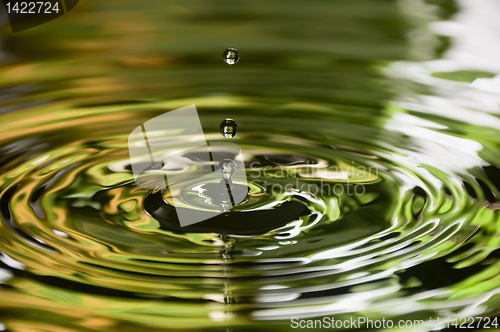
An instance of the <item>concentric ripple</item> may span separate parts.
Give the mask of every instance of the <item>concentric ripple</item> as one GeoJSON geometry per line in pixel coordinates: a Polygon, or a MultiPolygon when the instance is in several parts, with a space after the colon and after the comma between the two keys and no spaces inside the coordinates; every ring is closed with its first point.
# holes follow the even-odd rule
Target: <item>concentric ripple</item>
{"type": "MultiPolygon", "coordinates": [[[[439,78],[409,56],[407,50],[431,52],[441,38],[424,31],[418,18],[411,27],[406,12],[390,0],[352,5],[334,1],[330,4],[310,2],[302,17],[293,16],[303,8],[297,4],[263,5],[263,12],[243,5],[240,19],[263,24],[248,36],[272,36],[258,45],[251,39],[241,41],[242,60],[235,67],[221,64],[219,50],[212,61],[208,55],[223,31],[197,32],[215,43],[200,47],[198,38],[180,45],[169,35],[159,49],[146,49],[164,36],[154,23],[145,24],[144,36],[132,36],[134,49],[119,32],[148,18],[163,28],[164,17],[152,10],[127,2],[138,14],[111,8],[118,15],[108,24],[99,15],[108,5],[91,4],[69,24],[69,30],[91,24],[85,38],[54,31],[54,48],[60,47],[61,57],[36,60],[14,43],[10,52],[21,60],[3,63],[1,122],[6,129],[0,138],[0,298],[0,319],[11,331],[177,331],[181,329],[289,330],[291,318],[334,316],[339,319],[361,316],[407,319],[454,316],[496,316],[499,309],[499,251],[500,141],[499,96],[492,92],[499,78],[478,79],[472,84],[439,78]],[[196,103],[207,142],[224,141],[219,128],[223,119],[235,119],[239,134],[230,139],[242,150],[248,183],[234,182],[249,191],[242,203],[217,217],[181,228],[174,208],[205,210],[219,204],[210,194],[210,183],[191,181],[178,193],[140,188],[135,181],[128,152],[128,134],[139,125],[165,112],[196,103]],[[285,9],[280,27],[266,20],[267,13],[285,9]],[[300,26],[313,26],[317,26],[316,42],[308,44],[310,37],[300,26]],[[400,39],[407,31],[420,32],[426,38],[400,39]],[[174,207],[173,194],[182,195],[184,205],[174,207]],[[79,49],[101,52],[98,59],[94,53],[73,54],[79,49]],[[340,24],[331,31],[332,14],[340,24]],[[115,41],[111,50],[101,38],[115,41]]],[[[181,22],[180,31],[189,36],[194,13],[179,3],[170,9],[181,22]]],[[[183,170],[189,173],[214,166],[210,162],[186,155],[197,167],[183,170]]],[[[227,17],[225,12],[213,9],[199,19],[227,17]]],[[[166,149],[179,150],[183,139],[166,140],[166,149]]],[[[20,38],[34,38],[51,30],[49,25],[20,38]]],[[[157,132],[157,139],[165,139],[165,132],[157,132]]]]}
{"type": "MultiPolygon", "coordinates": [[[[384,131],[378,133],[378,147],[373,141],[354,145],[351,131],[339,129],[350,125],[348,119],[326,126],[310,120],[315,129],[304,125],[307,118],[314,118],[315,111],[293,111],[297,119],[288,123],[297,131],[288,140],[252,122],[254,118],[238,111],[238,100],[224,110],[202,112],[213,101],[209,98],[198,102],[201,118],[208,123],[218,123],[219,113],[236,112],[249,133],[242,131],[238,142],[245,154],[250,191],[248,199],[237,207],[219,224],[211,220],[185,228],[176,226],[171,215],[155,215],[153,211],[169,203],[169,196],[162,192],[150,192],[135,185],[128,158],[127,142],[128,128],[174,106],[169,103],[147,104],[156,111],[144,111],[144,105],[85,108],[85,122],[65,128],[73,119],[65,115],[43,124],[43,111],[26,112],[24,117],[40,121],[39,125],[29,124],[31,138],[21,138],[28,125],[20,123],[9,130],[16,142],[4,146],[1,179],[2,248],[5,265],[11,260],[21,262],[26,269],[8,282],[13,288],[29,290],[28,297],[47,297],[50,292],[79,295],[74,298],[57,298],[54,305],[83,306],[104,316],[160,328],[166,321],[149,321],[149,315],[159,315],[179,324],[189,317],[223,326],[243,320],[274,320],[356,312],[361,307],[370,312],[394,310],[394,302],[407,303],[406,310],[439,308],[456,310],[484,298],[484,287],[463,289],[464,299],[460,301],[460,290],[470,279],[457,280],[452,269],[443,276],[452,280],[435,281],[431,269],[421,276],[417,268],[446,258],[462,269],[468,270],[497,248],[487,240],[495,232],[498,168],[485,162],[480,155],[483,147],[479,142],[444,132],[444,119],[432,122],[416,110],[392,107],[387,116],[384,131]],[[339,145],[327,146],[313,138],[318,132],[330,133],[339,145]],[[103,114],[121,119],[121,128],[101,126],[103,114]],[[127,305],[111,315],[111,303],[127,305]],[[46,295],[32,291],[42,285],[46,295]],[[81,133],[95,132],[90,140],[81,133]],[[81,303],[99,300],[101,305],[81,303]],[[150,195],[158,197],[147,204],[150,195]]],[[[476,272],[475,278],[487,278],[491,264],[476,272]]],[[[214,131],[205,133],[210,140],[218,140],[218,126],[210,126],[214,131]]],[[[371,133],[361,127],[357,133],[361,136],[371,133]]],[[[275,124],[282,121],[278,112],[275,124]]]]}

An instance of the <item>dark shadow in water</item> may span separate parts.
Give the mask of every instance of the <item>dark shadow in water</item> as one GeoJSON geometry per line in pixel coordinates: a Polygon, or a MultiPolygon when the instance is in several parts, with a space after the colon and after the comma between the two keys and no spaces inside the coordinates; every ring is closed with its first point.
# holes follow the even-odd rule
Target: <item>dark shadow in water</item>
{"type": "Polygon", "coordinates": [[[149,193],[145,199],[144,206],[146,212],[156,219],[160,224],[162,229],[178,233],[205,233],[209,232],[242,235],[254,235],[263,234],[273,229],[284,226],[288,223],[301,217],[311,213],[304,203],[293,201],[285,202],[279,206],[271,209],[242,212],[236,211],[223,213],[198,223],[181,228],[177,215],[176,208],[164,201],[160,190],[155,193],[149,193]]]}

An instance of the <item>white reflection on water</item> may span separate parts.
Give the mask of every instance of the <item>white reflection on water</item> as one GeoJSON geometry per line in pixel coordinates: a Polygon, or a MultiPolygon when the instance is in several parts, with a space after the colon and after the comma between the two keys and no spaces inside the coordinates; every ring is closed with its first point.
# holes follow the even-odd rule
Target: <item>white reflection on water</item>
{"type": "Polygon", "coordinates": [[[445,54],[444,61],[448,60],[453,66],[464,69],[472,69],[496,72],[500,72],[500,63],[498,60],[498,54],[500,54],[500,43],[497,42],[500,38],[500,21],[497,14],[500,13],[500,2],[496,0],[459,0],[462,9],[453,20],[464,26],[454,40],[452,48],[445,54]]]}
{"type": "Polygon", "coordinates": [[[24,270],[26,266],[18,261],[12,258],[8,255],[4,253],[3,252],[0,256],[0,261],[1,261],[8,266],[18,270],[24,270]]]}

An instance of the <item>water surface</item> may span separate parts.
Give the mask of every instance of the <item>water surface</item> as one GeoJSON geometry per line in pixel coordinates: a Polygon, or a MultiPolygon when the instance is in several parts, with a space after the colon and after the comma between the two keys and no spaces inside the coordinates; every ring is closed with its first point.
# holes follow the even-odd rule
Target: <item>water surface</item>
{"type": "MultiPolygon", "coordinates": [[[[472,68],[449,55],[459,37],[448,33],[458,21],[459,5],[449,0],[438,6],[431,3],[376,0],[294,1],[88,1],[79,4],[72,12],[48,24],[13,35],[3,23],[0,71],[0,119],[3,129],[0,138],[0,320],[9,331],[221,331],[291,331],[290,319],[330,316],[340,319],[363,316],[375,319],[425,319],[452,316],[496,317],[500,309],[499,251],[500,129],[497,68],[472,68]],[[224,141],[218,125],[228,117],[238,122],[238,135],[230,139],[244,151],[250,196],[223,222],[182,228],[156,210],[172,201],[169,191],[152,191],[136,186],[130,165],[127,143],[129,133],[140,124],[162,113],[196,103],[207,141],[224,141]],[[229,47],[239,49],[239,63],[228,67],[220,55],[229,47]]],[[[186,208],[203,209],[207,203],[198,195],[186,195],[186,208]]],[[[168,149],[182,148],[182,141],[169,142],[168,149]]]]}

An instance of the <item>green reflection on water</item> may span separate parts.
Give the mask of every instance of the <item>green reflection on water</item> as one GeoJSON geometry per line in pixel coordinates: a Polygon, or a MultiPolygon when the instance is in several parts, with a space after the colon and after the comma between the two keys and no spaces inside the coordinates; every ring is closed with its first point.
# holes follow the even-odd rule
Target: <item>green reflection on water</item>
{"type": "MultiPolygon", "coordinates": [[[[0,66],[2,125],[0,165],[1,251],[24,266],[3,257],[5,271],[13,275],[0,287],[0,320],[12,331],[163,331],[185,329],[290,330],[290,317],[334,316],[340,320],[364,315],[371,318],[414,319],[456,315],[467,308],[477,308],[470,315],[494,316],[498,311],[498,179],[498,116],[471,106],[474,117],[491,116],[488,121],[470,123],[445,110],[425,113],[422,101],[406,107],[397,102],[405,97],[437,95],[450,110],[460,99],[459,93],[440,96],[433,85],[385,76],[384,71],[392,62],[430,60],[440,55],[448,41],[425,30],[425,23],[448,16],[455,9],[451,0],[438,7],[417,2],[405,7],[393,1],[193,1],[154,1],[140,3],[131,1],[83,2],[68,15],[40,27],[14,35],[4,33],[4,51],[9,56],[0,66]],[[235,118],[240,130],[234,140],[252,161],[280,155],[306,156],[319,162],[300,166],[316,170],[315,176],[302,176],[298,167],[286,166],[287,178],[275,174],[283,168],[271,168],[257,176],[251,199],[237,209],[249,210],[292,201],[303,205],[309,211],[280,227],[252,237],[200,232],[179,233],[168,229],[144,210],[144,199],[149,191],[136,187],[128,163],[127,136],[138,125],[164,112],[195,103],[208,141],[222,140],[218,126],[224,118],[235,118]],[[299,192],[261,196],[265,184],[321,183],[320,179],[332,184],[363,183],[364,195],[299,192]],[[330,169],[340,165],[371,169],[361,177],[345,179],[330,169]],[[241,61],[228,67],[219,55],[229,46],[240,50],[241,61]]],[[[491,75],[450,73],[434,77],[467,82],[491,75]]]]}

